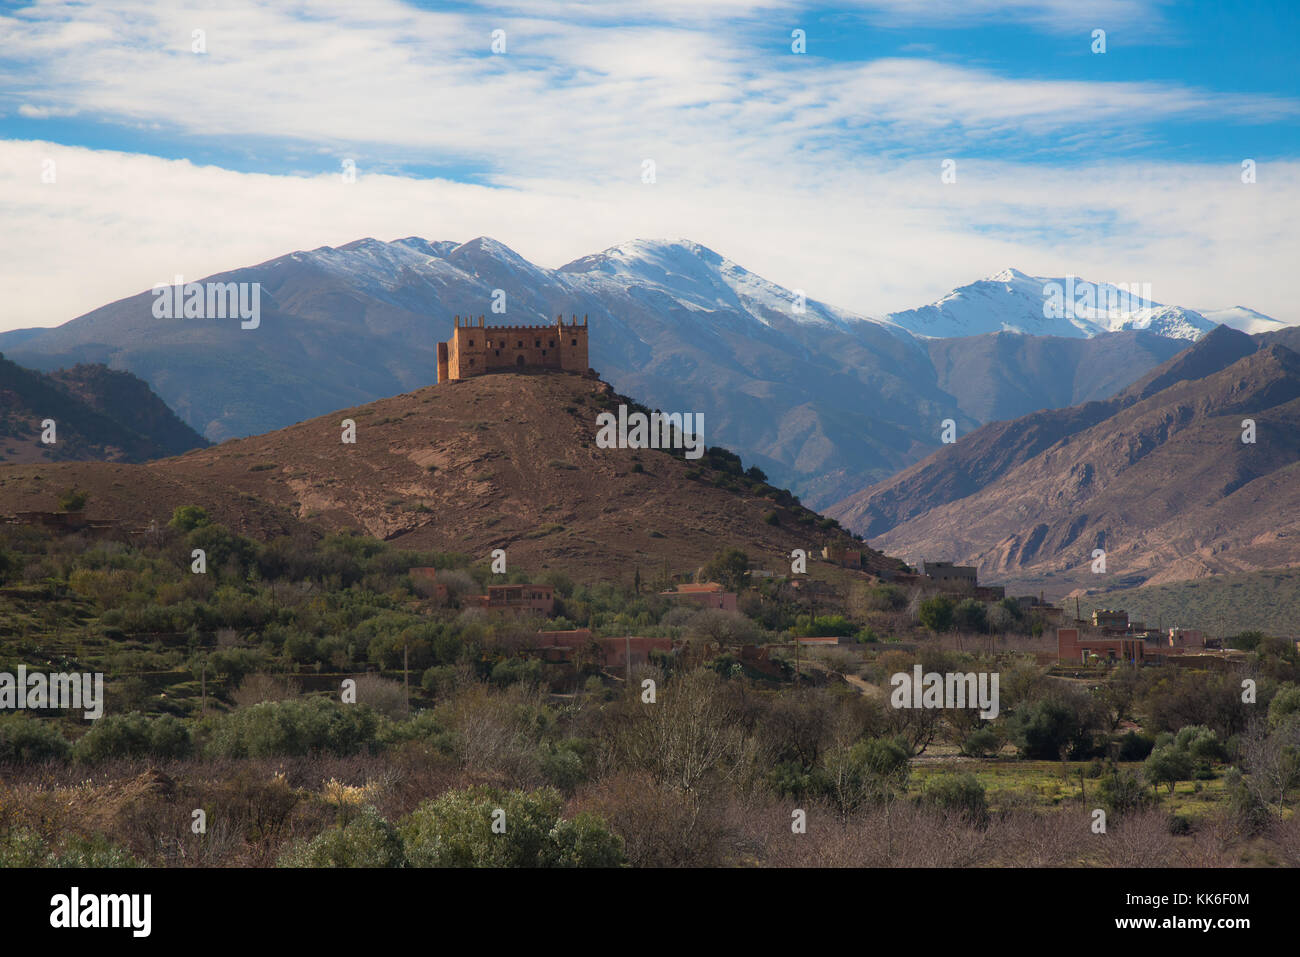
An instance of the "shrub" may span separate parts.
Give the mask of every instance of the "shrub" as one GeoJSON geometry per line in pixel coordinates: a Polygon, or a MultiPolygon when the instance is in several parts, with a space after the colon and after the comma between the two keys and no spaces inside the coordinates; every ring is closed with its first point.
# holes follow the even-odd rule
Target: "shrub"
{"type": "Polygon", "coordinates": [[[924,792],[925,802],[942,809],[956,812],[974,821],[983,821],[987,819],[988,811],[985,789],[971,773],[954,774],[950,773],[937,777],[928,784],[924,792]]]}
{"type": "Polygon", "coordinates": [[[397,719],[404,716],[407,710],[407,695],[402,683],[387,679],[376,673],[366,673],[356,677],[356,704],[369,706],[375,711],[392,719],[397,719]]]}
{"type": "Polygon", "coordinates": [[[166,715],[151,719],[137,711],[124,715],[108,715],[96,721],[88,732],[77,741],[72,752],[75,759],[82,762],[93,763],[115,758],[146,757],[161,759],[187,756],[192,749],[189,728],[174,716],[166,715]]]}
{"type": "Polygon", "coordinates": [[[440,867],[502,867],[615,866],[623,861],[621,844],[600,819],[586,814],[570,822],[560,820],[562,800],[558,792],[547,789],[529,792],[478,787],[447,793],[422,803],[400,826],[411,866],[440,867]],[[504,822],[504,832],[493,832],[494,819],[504,822]]]}
{"type": "Polygon", "coordinates": [[[1088,711],[1087,701],[1073,695],[1060,695],[1039,700],[1020,711],[1013,720],[1013,730],[1023,757],[1040,760],[1059,759],[1063,749],[1073,760],[1090,757],[1094,749],[1091,732],[1096,717],[1088,711]]]}
{"type": "Polygon", "coordinates": [[[1118,759],[1122,761],[1140,761],[1148,757],[1153,749],[1155,743],[1154,738],[1133,731],[1129,731],[1119,739],[1118,759]]]}
{"type": "Polygon", "coordinates": [[[982,757],[992,753],[996,753],[1001,747],[1001,740],[996,732],[991,728],[983,727],[976,730],[967,736],[961,747],[961,754],[970,757],[982,757]]]}
{"type": "Polygon", "coordinates": [[[0,763],[33,763],[66,758],[70,751],[69,743],[52,723],[41,721],[23,712],[0,718],[0,763]]]}
{"type": "Polygon", "coordinates": [[[81,512],[85,507],[88,500],[88,495],[86,491],[75,488],[65,490],[59,496],[57,502],[59,510],[65,512],[81,512]]]}
{"type": "Polygon", "coordinates": [[[1113,813],[1121,814],[1127,811],[1140,809],[1149,803],[1149,797],[1142,779],[1132,770],[1121,770],[1113,765],[1110,775],[1102,778],[1098,788],[1100,798],[1104,806],[1113,813]]]}
{"type": "Polygon", "coordinates": [[[269,701],[279,701],[299,697],[300,691],[297,682],[289,678],[262,673],[254,673],[246,676],[232,694],[232,699],[236,707],[242,708],[269,701]]]}
{"type": "Polygon", "coordinates": [[[955,606],[952,617],[953,625],[959,630],[971,632],[986,632],[988,628],[987,606],[973,598],[966,598],[955,606]]]}
{"type": "Polygon", "coordinates": [[[199,527],[210,524],[210,519],[205,509],[200,506],[178,506],[174,511],[169,526],[183,533],[188,533],[199,527]]]}
{"type": "Polygon", "coordinates": [[[405,866],[405,856],[401,836],[393,826],[382,818],[374,808],[368,806],[345,823],[326,830],[305,844],[296,844],[283,854],[278,862],[279,867],[392,868],[405,866]]]}
{"type": "Polygon", "coordinates": [[[374,744],[377,722],[375,712],[363,705],[344,705],[328,699],[314,698],[262,703],[211,719],[207,723],[210,730],[208,749],[212,755],[232,758],[306,755],[313,752],[327,752],[345,755],[355,753],[374,744]]]}

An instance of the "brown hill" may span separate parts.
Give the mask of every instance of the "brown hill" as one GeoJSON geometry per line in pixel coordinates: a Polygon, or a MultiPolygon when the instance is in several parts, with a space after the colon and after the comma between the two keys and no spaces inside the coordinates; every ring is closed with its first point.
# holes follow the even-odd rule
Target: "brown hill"
{"type": "MultiPolygon", "coordinates": [[[[73,485],[89,492],[88,518],[120,520],[134,527],[166,522],[177,505],[197,504],[233,529],[262,538],[285,532],[300,520],[313,520],[329,529],[354,529],[413,548],[456,550],[484,560],[494,548],[505,548],[513,568],[559,567],[577,578],[630,578],[637,567],[646,575],[669,563],[674,571],[695,568],[725,546],[737,546],[777,570],[795,547],[811,551],[827,540],[849,542],[844,532],[822,526],[812,514],[776,491],[739,474],[738,464],[714,453],[694,462],[662,451],[599,449],[595,442],[597,412],[624,402],[605,382],[572,374],[495,374],[431,387],[305,421],[284,429],[137,466],[86,463],[0,467],[0,513],[51,508],[58,492],[73,485]],[[341,443],[342,419],[356,422],[356,444],[341,443]]],[[[872,564],[896,567],[897,563],[873,554],[872,564]]]]}
{"type": "Polygon", "coordinates": [[[1198,344],[1109,401],[1038,414],[984,428],[860,498],[830,511],[851,527],[892,525],[872,543],[897,554],[975,563],[986,578],[1064,589],[1172,581],[1225,571],[1243,571],[1300,564],[1300,355],[1279,344],[1241,349],[1243,335],[1220,329],[1208,345],[1198,344]],[[1107,575],[1090,572],[1095,547],[1107,552],[1107,575]],[[1256,419],[1257,442],[1243,444],[1241,420],[1256,419]]]}

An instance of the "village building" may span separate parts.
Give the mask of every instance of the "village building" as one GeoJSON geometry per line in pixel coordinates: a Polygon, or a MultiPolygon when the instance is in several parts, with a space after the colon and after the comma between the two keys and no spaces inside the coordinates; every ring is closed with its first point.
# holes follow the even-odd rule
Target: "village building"
{"type": "Polygon", "coordinates": [[[724,590],[722,585],[717,583],[705,583],[703,584],[677,584],[674,590],[660,592],[661,596],[672,599],[685,600],[706,608],[717,608],[733,612],[737,610],[737,595],[724,590]]]}
{"type": "Polygon", "coordinates": [[[834,545],[822,546],[821,553],[823,559],[843,567],[858,569],[863,568],[863,558],[861,550],[834,545]]]}
{"type": "Polygon", "coordinates": [[[623,636],[594,637],[590,629],[585,628],[563,631],[538,631],[530,648],[538,652],[545,661],[571,663],[576,652],[582,649],[591,649],[597,656],[597,663],[602,667],[614,669],[634,667],[650,664],[652,652],[672,653],[672,640],[665,637],[623,636]]]}
{"type": "Polygon", "coordinates": [[[950,562],[939,561],[935,562],[919,561],[918,566],[918,573],[936,583],[961,588],[967,587],[973,590],[977,584],[977,569],[972,566],[957,566],[950,562]]]}
{"type": "MultiPolygon", "coordinates": [[[[488,584],[486,595],[465,596],[461,604],[471,607],[475,606],[516,616],[534,614],[549,618],[555,614],[554,586],[546,584],[488,584]]],[[[446,584],[438,581],[436,567],[412,567],[407,572],[418,591],[444,602],[448,599],[449,595],[446,584]]]]}
{"type": "Polygon", "coordinates": [[[1057,628],[1058,650],[1058,659],[1062,661],[1072,661],[1086,664],[1094,657],[1107,661],[1115,661],[1129,663],[1142,663],[1146,658],[1146,643],[1141,638],[1102,634],[1086,635],[1077,627],[1057,628]]]}

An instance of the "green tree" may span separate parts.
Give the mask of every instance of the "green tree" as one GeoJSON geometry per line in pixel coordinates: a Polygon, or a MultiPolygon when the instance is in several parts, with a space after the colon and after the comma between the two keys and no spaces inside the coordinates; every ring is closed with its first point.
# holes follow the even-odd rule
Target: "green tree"
{"type": "Polygon", "coordinates": [[[88,492],[73,487],[61,493],[57,501],[59,510],[66,512],[79,512],[84,509],[88,501],[88,492]]]}
{"type": "Polygon", "coordinates": [[[952,621],[955,627],[962,631],[983,633],[988,631],[988,618],[986,606],[974,598],[965,598],[953,608],[952,621]]]}
{"type": "Polygon", "coordinates": [[[721,584],[730,591],[740,591],[746,582],[750,560],[745,552],[735,547],[728,547],[714,555],[704,567],[705,576],[710,580],[721,584]]]}
{"type": "Polygon", "coordinates": [[[950,631],[953,625],[955,608],[953,601],[947,596],[939,595],[922,601],[919,607],[919,619],[922,625],[934,632],[938,633],[950,631]]]}
{"type": "Polygon", "coordinates": [[[210,524],[210,519],[205,509],[199,506],[189,505],[177,507],[174,511],[169,526],[183,533],[188,533],[199,527],[210,524]]]}
{"type": "Polygon", "coordinates": [[[1155,787],[1165,783],[1172,794],[1177,781],[1190,780],[1193,773],[1193,761],[1190,755],[1174,746],[1157,747],[1146,760],[1143,766],[1143,777],[1155,787]]]}

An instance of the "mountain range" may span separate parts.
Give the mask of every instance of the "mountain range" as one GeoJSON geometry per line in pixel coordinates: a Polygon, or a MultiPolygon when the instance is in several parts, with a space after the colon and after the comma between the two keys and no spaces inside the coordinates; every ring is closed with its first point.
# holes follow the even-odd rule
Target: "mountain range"
{"type": "Polygon", "coordinates": [[[983,577],[1059,592],[1182,580],[1217,573],[1283,567],[1300,562],[1300,352],[1300,328],[1253,336],[1221,326],[1109,399],[1036,412],[1018,419],[985,425],[895,476],[833,505],[826,513],[888,552],[909,559],[950,560],[977,565],[983,577]],[[1094,550],[1105,551],[1105,572],[1094,570],[1094,550]]]}
{"type": "Polygon", "coordinates": [[[256,328],[242,328],[236,319],[157,319],[149,291],[114,302],[55,328],[0,333],[0,348],[25,365],[47,370],[80,362],[99,362],[140,375],[189,424],[213,441],[262,433],[340,408],[419,388],[435,379],[435,343],[449,336],[455,314],[481,314],[499,325],[550,322],[559,314],[589,316],[592,364],[611,384],[657,408],[703,412],[708,442],[734,448],[814,506],[830,504],[923,458],[940,447],[941,423],[950,418],[962,435],[987,422],[1109,396],[1180,350],[1207,328],[1207,320],[1190,310],[1145,303],[1139,319],[1113,327],[1099,323],[1042,325],[1044,281],[1011,270],[959,290],[936,305],[877,319],[856,315],[770,283],[704,246],[688,241],[631,241],[551,270],[539,267],[484,236],[464,243],[408,238],[386,243],[373,239],[294,253],[202,281],[260,283],[262,315],[256,328]],[[935,338],[950,331],[974,334],[961,339],[935,338]],[[931,321],[934,314],[952,318],[946,327],[931,321]]]}

